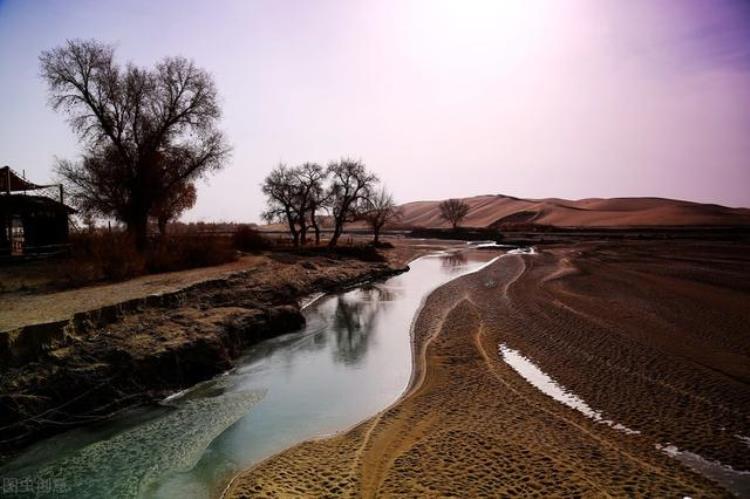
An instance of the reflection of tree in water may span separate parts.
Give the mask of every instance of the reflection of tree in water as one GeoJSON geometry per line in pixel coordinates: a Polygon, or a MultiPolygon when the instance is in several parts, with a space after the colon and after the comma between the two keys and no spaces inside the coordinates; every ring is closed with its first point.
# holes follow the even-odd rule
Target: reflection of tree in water
{"type": "Polygon", "coordinates": [[[279,339],[263,342],[255,347],[253,358],[264,358],[277,352],[290,368],[299,353],[315,351],[331,347],[335,360],[349,364],[356,364],[365,356],[379,313],[387,307],[388,303],[396,299],[399,290],[373,285],[367,285],[356,290],[325,299],[308,317],[308,322],[304,331],[299,334],[290,335],[287,339],[279,339]]]}
{"type": "Polygon", "coordinates": [[[446,269],[452,272],[456,272],[462,267],[466,265],[467,259],[463,252],[460,251],[456,252],[451,252],[441,256],[441,264],[442,268],[446,269]]]}
{"type": "Polygon", "coordinates": [[[337,296],[337,302],[332,324],[332,329],[336,342],[335,359],[346,364],[355,364],[362,360],[366,354],[376,324],[377,316],[393,298],[393,292],[385,288],[374,286],[368,286],[362,288],[352,295],[348,293],[337,296]]]}
{"type": "Polygon", "coordinates": [[[370,284],[362,287],[357,291],[362,295],[362,300],[366,301],[382,303],[393,301],[398,294],[395,290],[388,288],[370,284]]]}

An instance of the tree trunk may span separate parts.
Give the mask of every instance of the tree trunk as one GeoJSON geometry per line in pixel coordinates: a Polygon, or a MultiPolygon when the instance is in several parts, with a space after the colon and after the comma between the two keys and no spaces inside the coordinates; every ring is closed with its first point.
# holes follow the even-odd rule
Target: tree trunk
{"type": "Polygon", "coordinates": [[[334,231],[331,239],[329,243],[329,247],[334,247],[337,245],[339,237],[343,234],[343,227],[348,215],[350,214],[351,200],[350,202],[343,204],[339,209],[338,215],[334,213],[334,231]]]}
{"type": "Polygon", "coordinates": [[[158,229],[161,237],[165,237],[167,232],[167,225],[168,221],[166,217],[158,217],[157,219],[158,229]]]}
{"type": "Polygon", "coordinates": [[[296,248],[299,246],[299,234],[294,225],[295,224],[290,224],[290,232],[292,236],[292,239],[293,247],[296,248]]]}
{"type": "Polygon", "coordinates": [[[379,243],[379,238],[381,227],[379,226],[373,226],[374,239],[373,241],[375,245],[378,245],[379,243]]]}
{"type": "Polygon", "coordinates": [[[148,219],[151,209],[151,205],[147,200],[148,196],[144,192],[142,182],[138,181],[133,188],[133,196],[131,200],[127,216],[131,219],[126,221],[128,233],[133,237],[136,249],[140,253],[144,253],[148,245],[148,219]]]}
{"type": "Polygon", "coordinates": [[[286,216],[289,229],[292,236],[293,242],[293,247],[296,248],[299,246],[299,236],[294,218],[291,213],[287,210],[286,216]]]}
{"type": "Polygon", "coordinates": [[[334,228],[334,231],[329,242],[328,246],[332,248],[336,246],[339,238],[342,232],[340,225],[337,222],[334,228]]]}
{"type": "Polygon", "coordinates": [[[319,226],[315,217],[315,211],[316,210],[312,209],[310,218],[311,226],[313,227],[315,235],[315,244],[317,247],[320,243],[320,230],[319,226]]]}
{"type": "Polygon", "coordinates": [[[148,217],[146,213],[135,217],[127,226],[128,231],[134,239],[135,245],[138,252],[142,253],[147,249],[148,243],[148,217]]]}

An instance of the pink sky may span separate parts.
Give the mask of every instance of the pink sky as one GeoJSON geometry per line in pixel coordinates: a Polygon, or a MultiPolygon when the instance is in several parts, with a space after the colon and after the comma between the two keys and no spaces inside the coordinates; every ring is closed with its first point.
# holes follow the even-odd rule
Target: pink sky
{"type": "Polygon", "coordinates": [[[186,219],[258,221],[263,202],[258,185],[277,162],[329,161],[346,155],[362,159],[378,173],[400,202],[495,193],[526,197],[565,197],[662,196],[750,207],[750,5],[743,1],[687,0],[407,1],[274,1],[222,2],[38,2],[0,1],[0,160],[42,182],[50,179],[55,156],[74,158],[80,150],[63,117],[47,108],[45,89],[38,76],[38,53],[71,38],[95,38],[117,44],[120,60],[150,65],[165,55],[187,55],[214,74],[224,107],[222,126],[235,150],[226,168],[199,187],[199,201],[186,219]]]}

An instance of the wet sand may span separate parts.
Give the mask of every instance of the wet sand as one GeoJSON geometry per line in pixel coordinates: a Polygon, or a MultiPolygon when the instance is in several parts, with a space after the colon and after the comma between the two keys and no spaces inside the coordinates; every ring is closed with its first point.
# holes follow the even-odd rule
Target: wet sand
{"type": "Polygon", "coordinates": [[[750,436],[750,334],[749,280],[750,250],[746,244],[635,242],[631,243],[588,243],[572,247],[546,248],[537,255],[506,255],[479,273],[459,278],[430,294],[414,324],[415,370],[410,388],[396,404],[346,432],[330,438],[303,443],[265,461],[235,478],[226,492],[229,497],[301,495],[330,496],[610,496],[705,497],[728,496],[729,492],[655,448],[667,444],[743,470],[750,469],[750,447],[742,437],[750,436]],[[497,350],[501,344],[522,354],[603,416],[640,433],[631,435],[590,418],[542,393],[505,362],[497,350]]]}

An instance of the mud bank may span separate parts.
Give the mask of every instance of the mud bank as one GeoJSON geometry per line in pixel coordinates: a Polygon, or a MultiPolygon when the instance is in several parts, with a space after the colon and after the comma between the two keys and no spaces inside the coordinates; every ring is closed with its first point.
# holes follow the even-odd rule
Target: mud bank
{"type": "Polygon", "coordinates": [[[162,399],[168,394],[228,370],[244,348],[267,338],[295,330],[303,326],[305,320],[300,311],[299,300],[312,293],[336,291],[397,274],[409,269],[398,263],[370,263],[347,259],[332,259],[324,256],[301,258],[291,255],[274,255],[251,269],[197,283],[168,293],[154,294],[75,314],[67,319],[19,327],[0,333],[0,463],[31,442],[72,427],[104,420],[128,408],[162,399]]]}

